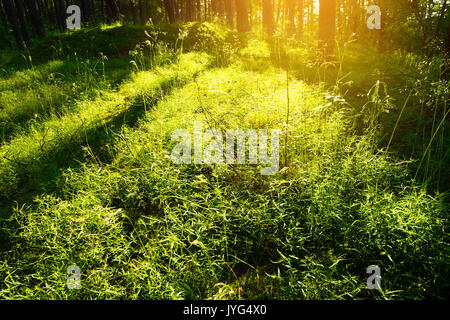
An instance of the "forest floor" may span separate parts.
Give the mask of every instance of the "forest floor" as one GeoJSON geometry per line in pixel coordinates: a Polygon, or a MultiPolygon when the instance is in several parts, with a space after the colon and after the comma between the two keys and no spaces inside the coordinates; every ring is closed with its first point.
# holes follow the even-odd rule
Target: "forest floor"
{"type": "Polygon", "coordinates": [[[3,56],[0,78],[0,218],[0,299],[390,299],[449,298],[448,188],[447,114],[448,83],[438,78],[439,61],[426,63],[416,55],[399,53],[371,56],[350,44],[336,62],[317,64],[314,51],[283,43],[239,36],[218,26],[205,23],[190,25],[176,40],[157,30],[131,27],[96,28],[47,39],[26,57],[3,56]],[[261,165],[175,165],[171,159],[173,131],[180,129],[193,130],[195,121],[224,132],[228,129],[280,129],[280,172],[270,176],[260,175],[261,165]],[[367,268],[371,265],[379,265],[382,275],[381,290],[367,290],[367,268]],[[67,268],[73,264],[81,269],[81,290],[67,289],[67,268]],[[434,101],[428,111],[420,101],[434,101]]]}

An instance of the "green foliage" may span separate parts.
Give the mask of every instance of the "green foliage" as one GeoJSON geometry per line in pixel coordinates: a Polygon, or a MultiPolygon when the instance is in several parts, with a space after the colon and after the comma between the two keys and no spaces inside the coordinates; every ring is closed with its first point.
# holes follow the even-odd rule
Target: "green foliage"
{"type": "MultiPolygon", "coordinates": [[[[448,87],[438,74],[439,60],[427,61],[420,57],[399,52],[372,58],[349,43],[340,60],[323,65],[313,52],[295,43],[268,43],[260,39],[239,40],[234,33],[214,24],[192,24],[183,26],[98,28],[84,31],[95,35],[96,45],[80,44],[76,58],[69,61],[68,44],[78,37],[77,32],[59,38],[63,48],[54,61],[39,63],[0,77],[0,119],[5,138],[0,148],[0,278],[0,298],[9,299],[399,299],[448,298],[449,263],[448,208],[446,193],[432,193],[426,183],[414,177],[416,169],[398,153],[392,155],[406,136],[420,130],[431,147],[414,158],[432,173],[438,159],[445,165],[446,127],[441,124],[447,111],[448,87]],[[195,120],[224,132],[229,128],[283,129],[280,164],[288,165],[274,176],[260,176],[258,165],[175,165],[169,156],[172,149],[171,133],[178,128],[192,130],[195,120]],[[366,267],[376,264],[382,269],[382,290],[373,292],[366,289],[366,267]],[[82,270],[82,290],[66,289],[66,268],[75,264],[82,270]],[[417,107],[423,108],[423,120],[431,114],[431,131],[408,125],[417,107]],[[390,150],[383,149],[386,137],[391,138],[390,150]],[[178,31],[166,33],[167,27],[178,31]],[[289,118],[286,105],[289,97],[289,118]]],[[[32,51],[33,62],[41,54],[32,51]]]]}

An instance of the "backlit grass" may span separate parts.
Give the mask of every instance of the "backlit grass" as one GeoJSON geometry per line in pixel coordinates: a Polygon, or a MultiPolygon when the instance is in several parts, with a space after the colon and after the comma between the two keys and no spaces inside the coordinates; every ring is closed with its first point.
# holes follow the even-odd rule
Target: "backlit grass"
{"type": "MultiPolygon", "coordinates": [[[[385,117],[387,110],[398,114],[406,96],[383,90],[383,83],[372,82],[372,76],[355,75],[354,84],[335,82],[338,69],[328,68],[329,80],[320,73],[314,81],[308,76],[308,64],[280,64],[274,54],[280,48],[259,39],[236,51],[229,44],[208,53],[174,51],[174,60],[146,71],[135,59],[127,74],[120,73],[120,64],[99,69],[103,83],[79,90],[89,97],[78,94],[62,102],[66,107],[22,128],[0,147],[0,192],[4,217],[0,226],[0,297],[4,299],[393,299],[448,298],[448,208],[445,192],[435,193],[421,180],[414,180],[415,172],[399,153],[387,152],[382,146],[390,119],[385,117]],[[174,165],[170,156],[172,148],[171,133],[178,129],[193,130],[194,120],[222,131],[235,128],[280,129],[280,172],[273,176],[261,176],[258,165],[174,165]],[[379,265],[382,271],[382,291],[369,291],[366,286],[368,265],[379,265]],[[82,290],[67,290],[66,268],[77,264],[82,272],[82,290]]],[[[11,91],[9,114],[22,113],[18,100],[25,85],[17,74],[0,79],[0,87],[11,91]]],[[[60,62],[37,66],[45,79],[60,62]]],[[[436,146],[444,153],[446,136],[437,131],[442,139],[436,146]]],[[[296,53],[308,58],[309,52],[298,49],[296,53]]],[[[438,129],[439,117],[435,117],[434,131],[438,129]]],[[[193,32],[203,32],[196,24],[193,32]]],[[[412,130],[400,128],[397,134],[412,130]]],[[[30,80],[39,74],[30,72],[30,80]]],[[[78,70],[73,77],[82,77],[78,70]]],[[[400,145],[393,139],[393,148],[400,145]]],[[[28,89],[37,94],[36,87],[28,89]]]]}

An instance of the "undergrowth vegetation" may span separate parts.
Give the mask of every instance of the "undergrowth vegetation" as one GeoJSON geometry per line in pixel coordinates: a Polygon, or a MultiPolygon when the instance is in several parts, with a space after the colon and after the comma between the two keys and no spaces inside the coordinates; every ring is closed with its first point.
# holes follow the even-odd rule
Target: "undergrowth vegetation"
{"type": "Polygon", "coordinates": [[[9,59],[0,78],[0,124],[3,138],[0,147],[0,279],[0,297],[4,299],[327,299],[393,299],[448,298],[449,286],[448,189],[448,81],[441,79],[441,62],[399,52],[370,55],[358,43],[344,43],[337,61],[322,63],[312,49],[293,42],[239,35],[213,23],[194,23],[185,25],[97,28],[45,40],[30,53],[28,69],[16,71],[15,58],[9,59]],[[258,165],[175,165],[171,158],[173,130],[192,129],[196,120],[223,133],[228,129],[282,129],[279,174],[261,177],[258,165]],[[382,269],[382,289],[374,292],[366,288],[366,267],[377,264],[382,269]],[[66,289],[67,269],[69,265],[78,265],[83,273],[81,290],[66,289]],[[76,57],[70,50],[74,42],[80,44],[76,57]]]}

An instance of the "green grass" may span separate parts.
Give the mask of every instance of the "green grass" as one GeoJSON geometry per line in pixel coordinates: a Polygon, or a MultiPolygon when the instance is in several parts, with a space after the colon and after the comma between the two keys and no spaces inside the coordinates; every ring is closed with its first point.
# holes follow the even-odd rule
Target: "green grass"
{"type": "MultiPolygon", "coordinates": [[[[6,101],[0,115],[10,123],[9,135],[0,147],[0,198],[3,217],[0,227],[0,297],[4,299],[403,299],[448,298],[449,269],[448,208],[446,192],[434,193],[427,183],[414,179],[417,157],[404,162],[397,137],[420,130],[427,135],[426,127],[407,127],[410,103],[399,118],[408,86],[391,90],[398,78],[391,80],[361,73],[367,64],[362,63],[350,76],[353,83],[336,82],[340,73],[356,68],[356,50],[350,48],[341,68],[325,67],[314,68],[313,53],[298,46],[285,53],[275,44],[256,39],[246,42],[221,27],[210,24],[185,25],[188,36],[177,37],[185,44],[167,45],[143,44],[138,47],[141,29],[136,28],[135,45],[114,44],[135,51],[130,55],[107,60],[69,61],[58,55],[58,61],[46,62],[0,78],[0,101],[6,101]],[[174,165],[170,157],[172,148],[171,133],[178,128],[192,130],[195,120],[223,131],[234,128],[280,129],[280,172],[273,176],[261,176],[259,165],[174,165]],[[382,291],[371,291],[366,288],[366,267],[377,264],[382,269],[382,291]],[[66,286],[66,268],[75,264],[82,270],[82,290],[68,290],[66,286]],[[60,91],[54,91],[51,75],[60,74],[60,91]],[[391,138],[396,125],[390,153],[383,149],[385,137],[391,138]],[[76,93],[69,93],[73,81],[80,84],[76,93]],[[284,54],[290,54],[290,64],[279,60],[284,54]],[[36,103],[44,104],[35,118],[36,103]],[[291,75],[287,81],[285,67],[291,75]]],[[[445,162],[446,138],[436,110],[432,132],[438,152],[425,155],[429,172],[437,168],[433,161],[445,162]]],[[[115,32],[133,34],[133,27],[120,27],[95,30],[106,40],[115,32]]],[[[446,94],[441,82],[436,106],[440,108],[446,94]]],[[[421,62],[412,56],[402,67],[411,69],[421,62]]],[[[79,35],[71,34],[60,39],[67,47],[79,35]]],[[[434,75],[433,66],[428,66],[429,74],[434,75]]]]}

